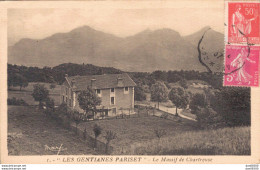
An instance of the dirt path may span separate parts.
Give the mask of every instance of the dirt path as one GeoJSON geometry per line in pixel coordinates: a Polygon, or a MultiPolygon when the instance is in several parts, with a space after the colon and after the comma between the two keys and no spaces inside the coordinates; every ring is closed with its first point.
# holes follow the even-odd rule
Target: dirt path
{"type": "Polygon", "coordinates": [[[74,133],[69,131],[65,129],[59,125],[53,120],[43,114],[42,111],[37,110],[35,107],[13,106],[8,106],[8,151],[10,155],[56,155],[61,147],[59,155],[82,155],[80,154],[89,155],[97,154],[87,143],[77,137],[74,133]]]}
{"type": "MultiPolygon", "coordinates": [[[[162,104],[159,106],[159,110],[166,112],[173,115],[176,115],[176,107],[167,107],[162,104]]],[[[182,113],[183,109],[177,109],[178,115],[183,118],[194,121],[196,121],[196,119],[190,117],[182,114],[181,111],[182,113]]],[[[157,104],[154,102],[149,102],[152,104],[148,105],[144,104],[140,104],[138,105],[149,106],[153,106],[157,104]]],[[[157,115],[155,116],[159,116],[161,115],[157,115]]]]}

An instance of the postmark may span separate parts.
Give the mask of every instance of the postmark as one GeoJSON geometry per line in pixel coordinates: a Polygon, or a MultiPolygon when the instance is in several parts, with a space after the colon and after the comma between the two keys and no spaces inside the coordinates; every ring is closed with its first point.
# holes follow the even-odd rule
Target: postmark
{"type": "Polygon", "coordinates": [[[225,50],[225,67],[224,82],[224,86],[246,86],[255,87],[259,86],[259,60],[260,46],[255,46],[235,45],[226,45],[225,50]]]}
{"type": "Polygon", "coordinates": [[[253,2],[247,2],[243,1],[245,2],[227,2],[226,5],[226,11],[227,13],[225,17],[226,17],[226,22],[228,23],[226,29],[226,34],[228,39],[228,43],[234,43],[238,44],[245,43],[256,44],[260,44],[260,36],[259,38],[260,32],[259,16],[260,12],[260,5],[259,1],[253,2]]]}

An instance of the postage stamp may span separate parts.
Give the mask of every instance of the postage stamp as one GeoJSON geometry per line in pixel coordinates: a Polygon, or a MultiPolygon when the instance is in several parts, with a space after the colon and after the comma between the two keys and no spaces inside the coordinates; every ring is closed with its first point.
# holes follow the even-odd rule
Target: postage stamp
{"type": "Polygon", "coordinates": [[[260,44],[260,32],[259,25],[260,27],[259,21],[260,7],[260,3],[258,2],[228,2],[227,5],[226,16],[226,20],[228,23],[227,25],[228,43],[235,43],[239,44],[244,43],[256,44],[260,44]]]}
{"type": "Polygon", "coordinates": [[[259,86],[259,60],[260,46],[255,46],[249,47],[251,46],[235,45],[226,45],[225,52],[225,64],[224,85],[227,86],[251,86],[255,87],[259,86]]]}

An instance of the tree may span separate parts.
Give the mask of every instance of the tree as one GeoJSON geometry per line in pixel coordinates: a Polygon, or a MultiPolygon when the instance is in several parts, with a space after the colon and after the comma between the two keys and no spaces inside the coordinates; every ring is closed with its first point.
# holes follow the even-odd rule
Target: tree
{"type": "Polygon", "coordinates": [[[16,73],[17,74],[9,74],[8,77],[8,87],[13,86],[15,87],[18,86],[20,87],[20,92],[22,88],[22,87],[26,87],[28,86],[28,82],[26,78],[20,74],[16,73]]]}
{"type": "Polygon", "coordinates": [[[181,79],[179,82],[180,86],[184,88],[185,89],[189,88],[188,87],[188,84],[186,80],[187,79],[181,79]]]}
{"type": "Polygon", "coordinates": [[[211,102],[211,107],[219,114],[223,117],[223,121],[229,126],[247,126],[251,124],[251,105],[250,92],[250,88],[240,87],[222,87],[222,89],[221,89],[215,93],[216,96],[214,101],[211,102]]]}
{"type": "Polygon", "coordinates": [[[172,88],[170,92],[169,93],[169,98],[174,105],[175,105],[176,109],[176,115],[178,115],[177,108],[181,108],[185,109],[187,106],[189,102],[189,96],[182,87],[177,87],[179,88],[172,88]]]}
{"type": "Polygon", "coordinates": [[[94,114],[94,118],[95,117],[95,113],[97,112],[96,106],[100,105],[101,103],[101,99],[97,96],[95,92],[92,88],[89,87],[85,90],[80,92],[78,96],[78,100],[80,108],[84,110],[86,113],[87,115],[90,112],[94,114]]]}
{"type": "Polygon", "coordinates": [[[218,127],[220,124],[221,126],[223,125],[223,121],[221,121],[221,116],[215,111],[211,108],[207,106],[206,107],[202,107],[199,106],[196,108],[197,109],[193,111],[196,116],[197,123],[200,128],[205,128],[209,129],[218,127]]]}
{"type": "Polygon", "coordinates": [[[39,108],[42,108],[42,102],[46,100],[49,96],[49,91],[43,86],[45,85],[36,84],[32,87],[34,87],[32,95],[34,99],[34,100],[39,102],[39,108]]]}
{"type": "Polygon", "coordinates": [[[146,95],[144,91],[144,88],[141,86],[136,86],[134,92],[135,92],[134,97],[136,101],[141,101],[146,100],[146,95]]]}
{"type": "Polygon", "coordinates": [[[158,102],[158,110],[159,108],[159,104],[160,102],[167,101],[168,97],[168,90],[165,84],[162,82],[157,81],[156,83],[152,85],[151,90],[151,100],[154,101],[158,102]]]}
{"type": "Polygon", "coordinates": [[[151,75],[155,80],[160,81],[167,81],[167,75],[168,77],[167,72],[158,70],[153,72],[152,71],[151,75]]]}
{"type": "Polygon", "coordinates": [[[206,95],[202,93],[197,93],[193,95],[190,102],[189,107],[191,109],[191,113],[195,114],[197,113],[197,109],[202,108],[204,108],[208,106],[208,103],[206,99],[206,95]]]}
{"type": "Polygon", "coordinates": [[[109,145],[111,141],[112,140],[117,138],[116,133],[110,130],[108,131],[106,131],[106,135],[104,137],[106,140],[106,146],[105,151],[108,155],[109,148],[109,145]]]}
{"type": "Polygon", "coordinates": [[[99,135],[100,135],[102,131],[101,127],[96,124],[95,124],[93,128],[94,136],[95,134],[95,139],[94,148],[98,147],[97,146],[97,139],[99,135]]]}
{"type": "Polygon", "coordinates": [[[222,124],[221,127],[223,124],[224,123],[220,120],[222,119],[221,115],[217,114],[217,112],[213,109],[211,108],[210,103],[214,96],[210,96],[214,94],[210,92],[210,91],[206,91],[208,92],[207,95],[203,93],[197,93],[191,97],[190,105],[191,113],[196,115],[196,119],[198,123],[198,125],[202,128],[214,128],[222,124]]]}

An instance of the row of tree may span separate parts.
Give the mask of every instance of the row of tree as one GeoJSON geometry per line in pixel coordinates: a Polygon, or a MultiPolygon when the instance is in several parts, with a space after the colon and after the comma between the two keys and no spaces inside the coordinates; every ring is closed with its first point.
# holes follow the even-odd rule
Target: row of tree
{"type": "MultiPolygon", "coordinates": [[[[28,82],[41,82],[62,84],[65,79],[65,74],[68,74],[69,76],[82,75],[92,75],[109,74],[113,74],[122,73],[123,71],[110,67],[100,67],[89,64],[81,64],[65,63],[52,68],[50,67],[46,67],[42,68],[21,66],[8,64],[8,80],[8,85],[11,86],[18,84],[22,86],[28,82]],[[18,82],[14,81],[18,78],[18,82]]],[[[166,83],[174,83],[179,81],[183,79],[190,80],[202,80],[207,82],[211,85],[215,87],[222,86],[221,81],[222,83],[222,75],[214,74],[206,72],[200,72],[192,70],[193,71],[185,71],[181,70],[179,71],[159,71],[159,70],[151,73],[143,72],[129,72],[129,74],[134,81],[139,85],[146,85],[150,87],[157,81],[162,81],[166,83]]]]}
{"type": "Polygon", "coordinates": [[[250,125],[250,119],[251,115],[250,108],[250,88],[232,87],[223,87],[220,89],[204,89],[204,93],[199,93],[193,94],[186,91],[185,88],[179,87],[174,87],[169,90],[163,82],[159,82],[159,81],[151,86],[151,100],[158,102],[158,109],[159,107],[159,103],[169,100],[176,106],[176,115],[178,115],[177,108],[187,109],[187,106],[191,111],[191,113],[195,114],[199,123],[203,127],[226,126],[233,126],[250,125]]]}

